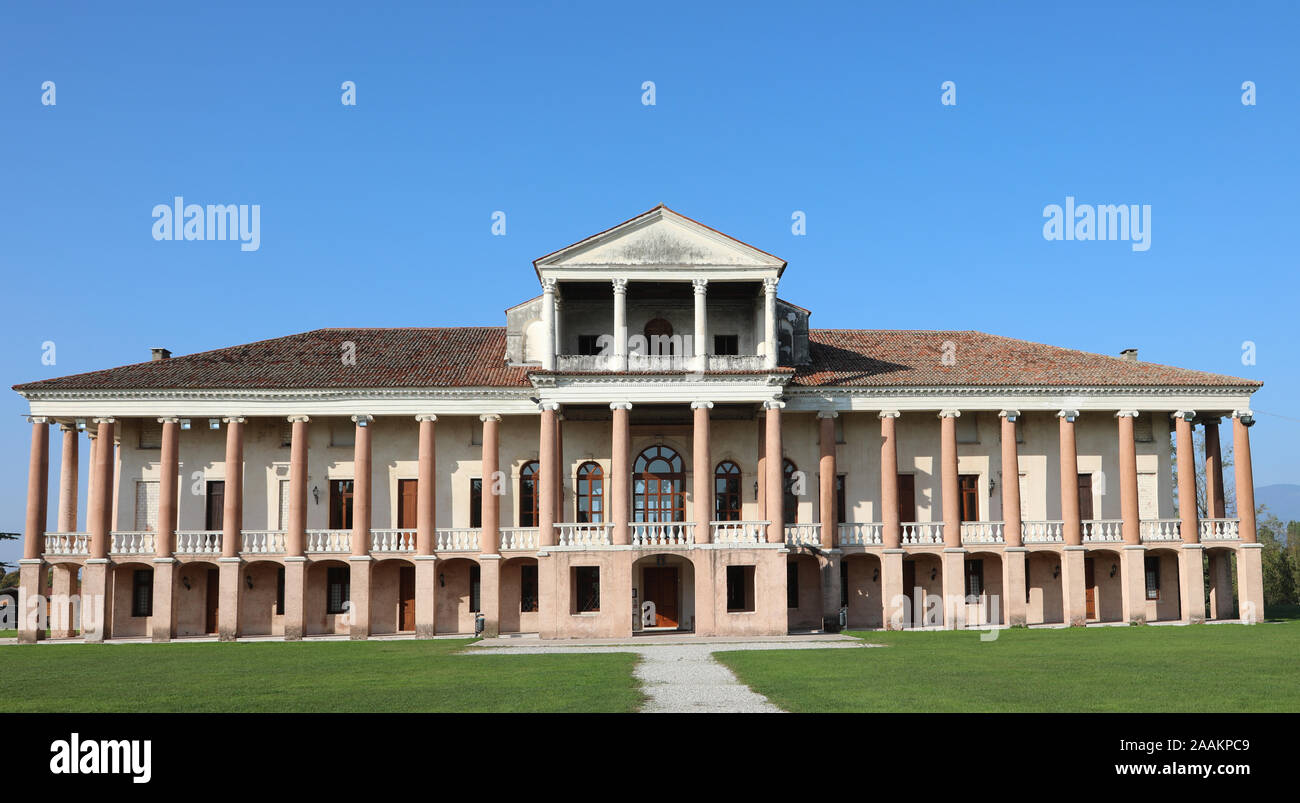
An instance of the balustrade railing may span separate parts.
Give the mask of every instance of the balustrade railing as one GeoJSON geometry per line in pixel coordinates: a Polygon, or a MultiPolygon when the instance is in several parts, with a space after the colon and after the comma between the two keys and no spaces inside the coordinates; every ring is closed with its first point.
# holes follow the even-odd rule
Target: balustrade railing
{"type": "Polygon", "coordinates": [[[1022,521],[1022,542],[1026,544],[1047,543],[1062,543],[1064,539],[1064,522],[1060,520],[1040,520],[1038,521],[1022,521]]]}
{"type": "Polygon", "coordinates": [[[905,545],[930,545],[943,543],[943,526],[941,522],[908,522],[901,524],[901,542],[905,545]]]}
{"type": "Polygon", "coordinates": [[[44,543],[44,554],[65,556],[72,555],[89,555],[89,534],[85,532],[46,532],[44,543]]]}
{"type": "Polygon", "coordinates": [[[180,554],[221,554],[222,531],[218,530],[205,531],[176,531],[176,546],[175,553],[180,554]]]}
{"type": "Polygon", "coordinates": [[[853,522],[839,524],[839,543],[843,546],[864,546],[881,545],[883,541],[883,524],[871,522],[853,522]]]}
{"type": "Polygon", "coordinates": [[[1211,518],[1200,520],[1200,541],[1228,541],[1240,539],[1239,528],[1239,520],[1235,518],[1229,518],[1218,519],[1211,518]]]}
{"type": "Polygon", "coordinates": [[[1096,519],[1081,521],[1082,541],[1088,543],[1122,542],[1123,538],[1122,532],[1123,522],[1117,519],[1096,519]]]}
{"type": "Polygon", "coordinates": [[[273,555],[282,554],[286,551],[285,540],[285,530],[243,530],[241,541],[241,552],[249,554],[268,554],[273,555]]]}
{"type": "Polygon", "coordinates": [[[481,528],[440,528],[435,531],[435,552],[475,552],[479,550],[481,528]]]}
{"type": "Polygon", "coordinates": [[[973,521],[971,522],[962,522],[960,528],[962,544],[1005,544],[1005,523],[1001,521],[973,521]]]}
{"type": "Polygon", "coordinates": [[[384,552],[411,553],[416,551],[416,529],[394,529],[384,528],[371,530],[370,547],[371,552],[384,552]]]}
{"type": "Polygon", "coordinates": [[[784,540],[787,545],[798,546],[816,546],[820,544],[821,523],[792,523],[784,525],[784,540]]]}
{"type": "Polygon", "coordinates": [[[1168,518],[1140,521],[1140,527],[1141,541],[1146,542],[1172,542],[1181,540],[1181,520],[1177,518],[1168,518]]]}
{"type": "Polygon", "coordinates": [[[500,550],[505,551],[537,550],[539,543],[539,527],[503,527],[499,529],[500,541],[500,550]]]}
{"type": "Polygon", "coordinates": [[[735,520],[731,521],[714,521],[710,522],[712,542],[726,544],[759,544],[765,542],[769,522],[756,520],[735,520]]]}
{"type": "Polygon", "coordinates": [[[154,554],[156,550],[155,534],[150,531],[119,531],[110,533],[110,554],[119,555],[135,555],[154,554]]]}
{"type": "Polygon", "coordinates": [[[677,546],[691,544],[694,540],[694,522],[633,522],[629,524],[632,546],[677,546]]]}
{"type": "Polygon", "coordinates": [[[566,522],[555,524],[558,545],[567,546],[609,545],[612,541],[611,533],[613,525],[605,522],[585,523],[566,522]]]}
{"type": "Polygon", "coordinates": [[[313,553],[347,554],[351,552],[351,530],[331,529],[308,529],[306,533],[306,551],[313,553]]]}

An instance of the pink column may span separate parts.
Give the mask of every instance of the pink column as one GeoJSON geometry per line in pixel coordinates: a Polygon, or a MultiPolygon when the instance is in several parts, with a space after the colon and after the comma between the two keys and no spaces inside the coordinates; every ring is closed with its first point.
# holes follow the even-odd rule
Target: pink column
{"type": "Polygon", "coordinates": [[[1206,487],[1206,497],[1208,508],[1208,518],[1222,519],[1226,517],[1226,510],[1220,441],[1220,417],[1208,417],[1204,419],[1205,437],[1206,487]]]}
{"type": "Polygon", "coordinates": [[[57,530],[61,532],[73,532],[77,531],[78,509],[79,439],[79,433],[74,425],[65,424],[61,426],[62,436],[62,446],[59,503],[57,530]]]}
{"type": "Polygon", "coordinates": [[[557,512],[557,484],[559,480],[559,465],[557,457],[558,446],[557,439],[557,413],[559,405],[553,402],[543,402],[540,406],[541,411],[539,423],[539,460],[540,486],[538,490],[538,504],[539,546],[555,546],[555,527],[557,512]]]}
{"type": "Polygon", "coordinates": [[[482,423],[481,454],[482,486],[481,529],[480,552],[484,555],[498,555],[499,546],[500,497],[497,492],[499,468],[499,424],[502,417],[493,413],[479,416],[482,423]]]}
{"type": "Polygon", "coordinates": [[[355,426],[354,455],[353,522],[351,537],[351,556],[367,556],[369,551],[372,511],[372,459],[371,432],[372,415],[352,415],[355,426]]]}
{"type": "Polygon", "coordinates": [[[308,487],[309,417],[304,415],[288,416],[291,427],[291,438],[288,521],[286,527],[286,555],[292,557],[304,556],[306,541],[307,497],[308,487]]]}
{"type": "Polygon", "coordinates": [[[884,410],[879,413],[881,425],[881,508],[879,514],[882,525],[882,542],[885,549],[899,549],[901,544],[901,525],[899,517],[898,463],[897,454],[896,421],[899,416],[899,411],[884,410]]]}
{"type": "Polygon", "coordinates": [[[1134,428],[1138,410],[1121,410],[1116,413],[1118,425],[1118,443],[1122,530],[1123,542],[1128,545],[1137,545],[1141,544],[1140,531],[1137,464],[1134,428]]]}
{"type": "Polygon", "coordinates": [[[1178,504],[1181,536],[1184,543],[1198,543],[1199,539],[1196,494],[1195,461],[1192,434],[1192,423],[1195,418],[1195,411],[1178,411],[1174,413],[1176,429],[1175,442],[1176,446],[1177,480],[1179,500],[1178,504]]]}
{"type": "Polygon", "coordinates": [[[168,417],[159,419],[162,424],[162,438],[160,460],[160,471],[156,541],[156,557],[161,558],[171,558],[174,551],[179,492],[179,418],[168,417]]]}
{"type": "Polygon", "coordinates": [[[436,427],[437,415],[428,414],[416,416],[419,426],[417,495],[417,555],[428,556],[434,554],[436,541],[436,427]]]}
{"type": "Polygon", "coordinates": [[[1017,436],[1017,422],[1020,414],[1018,410],[1004,410],[999,413],[1001,420],[1001,460],[1002,516],[1004,523],[1006,544],[1010,547],[1022,546],[1021,508],[1017,436]]]}
{"type": "Polygon", "coordinates": [[[757,515],[758,519],[766,519],[766,429],[765,417],[758,420],[757,436],[756,485],[757,489],[756,493],[757,515]]]}
{"type": "Polygon", "coordinates": [[[1077,452],[1074,423],[1079,411],[1071,410],[1058,411],[1059,425],[1060,497],[1060,501],[1063,523],[1063,543],[1068,546],[1077,546],[1082,544],[1082,534],[1078,490],[1077,452]]]}
{"type": "Polygon", "coordinates": [[[237,416],[224,418],[227,425],[227,436],[226,440],[222,548],[222,558],[237,558],[241,549],[243,502],[243,438],[245,418],[237,416]]]}
{"type": "Polygon", "coordinates": [[[1233,430],[1236,510],[1239,521],[1240,540],[1244,543],[1257,543],[1255,505],[1249,433],[1249,427],[1254,424],[1253,415],[1248,411],[1236,411],[1233,415],[1233,430]]]}
{"type": "Polygon", "coordinates": [[[713,406],[712,401],[697,401],[692,403],[693,417],[693,484],[692,501],[695,517],[695,542],[702,544],[711,542],[711,524],[714,515],[713,474],[711,453],[710,410],[713,406]]]}
{"type": "Polygon", "coordinates": [[[28,416],[32,426],[32,436],[30,452],[23,556],[23,560],[39,560],[44,549],[44,536],[46,529],[46,503],[48,491],[49,445],[49,432],[48,419],[40,416],[28,416]]]}
{"type": "Polygon", "coordinates": [[[838,540],[835,501],[836,467],[836,447],[834,429],[834,423],[838,413],[832,409],[818,412],[820,449],[819,460],[819,520],[821,524],[820,543],[823,549],[833,549],[838,540]]]}
{"type": "Polygon", "coordinates": [[[564,486],[567,473],[563,447],[563,426],[564,416],[562,412],[557,412],[555,418],[556,455],[555,459],[556,465],[555,508],[557,521],[561,522],[566,520],[564,504],[564,486]]]}
{"type": "Polygon", "coordinates": [[[956,419],[961,413],[956,410],[944,410],[939,413],[941,424],[941,466],[943,535],[945,548],[960,548],[961,544],[960,526],[961,522],[960,495],[956,431],[956,419]]]}
{"type": "Polygon", "coordinates": [[[114,458],[114,418],[96,418],[97,434],[93,448],[94,461],[88,503],[87,529],[90,543],[90,558],[95,559],[106,559],[108,554],[112,509],[114,458]]]}
{"type": "Polygon", "coordinates": [[[625,402],[610,403],[612,414],[612,438],[611,471],[609,490],[610,520],[613,524],[613,545],[630,545],[630,530],[629,526],[630,512],[629,497],[631,481],[630,472],[630,415],[631,403],[625,402]]]}
{"type": "Polygon", "coordinates": [[[786,403],[779,400],[770,400],[763,403],[766,411],[765,428],[765,469],[768,528],[767,539],[769,543],[784,543],[784,484],[781,412],[786,403]]]}

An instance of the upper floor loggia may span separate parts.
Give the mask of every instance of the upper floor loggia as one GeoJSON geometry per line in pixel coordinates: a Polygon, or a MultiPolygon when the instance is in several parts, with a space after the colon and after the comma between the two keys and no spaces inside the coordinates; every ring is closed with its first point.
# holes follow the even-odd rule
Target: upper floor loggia
{"type": "Polygon", "coordinates": [[[661,205],[634,218],[533,261],[543,294],[507,309],[507,362],[557,372],[689,371],[763,372],[808,363],[808,310],[777,298],[777,288],[787,261],[724,234],[661,205]]]}

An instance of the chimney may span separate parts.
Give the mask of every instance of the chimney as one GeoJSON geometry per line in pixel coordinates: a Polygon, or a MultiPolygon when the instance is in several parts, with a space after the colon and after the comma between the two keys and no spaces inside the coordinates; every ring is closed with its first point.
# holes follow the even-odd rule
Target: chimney
{"type": "Polygon", "coordinates": [[[151,349],[151,361],[159,361],[169,359],[171,358],[171,353],[169,349],[156,347],[151,349]]]}
{"type": "Polygon", "coordinates": [[[1128,348],[1121,351],[1120,355],[1122,359],[1132,362],[1138,362],[1138,348],[1128,348]]]}

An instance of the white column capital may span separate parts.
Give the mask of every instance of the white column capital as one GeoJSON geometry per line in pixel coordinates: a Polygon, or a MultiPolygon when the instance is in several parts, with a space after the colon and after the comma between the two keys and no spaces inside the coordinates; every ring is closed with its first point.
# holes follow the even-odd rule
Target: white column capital
{"type": "Polygon", "coordinates": [[[64,432],[73,431],[79,431],[75,424],[64,423],[60,423],[60,430],[64,432]]]}
{"type": "Polygon", "coordinates": [[[899,410],[880,410],[877,416],[882,419],[887,418],[899,418],[901,414],[899,410]]]}
{"type": "Polygon", "coordinates": [[[699,401],[695,401],[691,403],[691,409],[712,409],[715,404],[711,401],[707,401],[701,400],[699,401]]]}
{"type": "Polygon", "coordinates": [[[552,277],[541,278],[541,282],[544,294],[554,294],[557,284],[557,280],[552,277]]]}
{"type": "Polygon", "coordinates": [[[782,409],[787,405],[784,401],[777,399],[770,400],[767,400],[762,403],[765,410],[778,410],[782,409]]]}
{"type": "Polygon", "coordinates": [[[694,278],[692,282],[694,293],[698,295],[702,295],[706,294],[709,281],[707,278],[694,278]]]}
{"type": "Polygon", "coordinates": [[[110,416],[106,417],[95,417],[92,419],[94,423],[98,424],[102,424],[106,423],[111,424],[116,422],[116,418],[110,416]]]}
{"type": "Polygon", "coordinates": [[[179,424],[181,418],[177,417],[158,417],[157,422],[162,424],[166,424],[170,423],[175,424],[179,424]]]}
{"type": "Polygon", "coordinates": [[[418,422],[436,422],[439,417],[435,414],[417,414],[414,419],[418,422]]]}
{"type": "Polygon", "coordinates": [[[1136,419],[1139,415],[1139,411],[1135,410],[1120,410],[1115,413],[1116,418],[1128,417],[1136,419]]]}
{"type": "Polygon", "coordinates": [[[1188,422],[1193,422],[1196,417],[1196,412],[1193,410],[1178,410],[1171,414],[1171,417],[1175,419],[1181,418],[1188,422]]]}
{"type": "Polygon", "coordinates": [[[632,403],[628,402],[613,402],[609,404],[610,410],[616,410],[621,409],[628,410],[632,409],[632,403]]]}
{"type": "Polygon", "coordinates": [[[368,414],[358,414],[350,417],[353,422],[362,427],[369,426],[367,425],[373,421],[373,416],[368,414]]]}
{"type": "Polygon", "coordinates": [[[1076,418],[1079,417],[1079,410],[1062,409],[1055,414],[1059,418],[1063,418],[1069,422],[1073,423],[1076,418]]]}
{"type": "Polygon", "coordinates": [[[228,424],[232,423],[236,423],[240,424],[245,423],[246,419],[242,416],[228,416],[221,418],[223,422],[228,424]]]}
{"type": "Polygon", "coordinates": [[[49,424],[49,418],[45,416],[35,416],[30,415],[26,416],[28,423],[39,424],[49,424]]]}
{"type": "Polygon", "coordinates": [[[501,422],[502,416],[498,414],[483,414],[479,416],[480,421],[484,423],[490,422],[501,422]]]}
{"type": "Polygon", "coordinates": [[[1019,410],[1011,409],[1004,409],[999,412],[999,416],[1013,422],[1017,421],[1021,414],[1019,410]]]}
{"type": "Polygon", "coordinates": [[[556,412],[560,409],[560,403],[552,401],[544,401],[538,403],[538,410],[556,412]]]}
{"type": "Polygon", "coordinates": [[[938,418],[957,418],[961,416],[961,411],[954,409],[943,409],[938,414],[938,418]]]}
{"type": "Polygon", "coordinates": [[[289,423],[309,423],[311,419],[306,415],[291,415],[286,417],[289,423]]]}
{"type": "Polygon", "coordinates": [[[839,415],[839,411],[832,409],[827,410],[819,410],[816,416],[820,419],[836,419],[839,415]]]}
{"type": "Polygon", "coordinates": [[[779,279],[775,277],[768,277],[763,279],[764,291],[767,294],[772,294],[776,293],[779,283],[779,279]]]}
{"type": "Polygon", "coordinates": [[[613,278],[611,281],[614,294],[625,294],[627,290],[628,279],[624,278],[613,278]]]}
{"type": "Polygon", "coordinates": [[[1240,409],[1232,411],[1232,417],[1239,420],[1243,426],[1248,427],[1253,426],[1255,422],[1253,410],[1247,409],[1240,409]]]}

